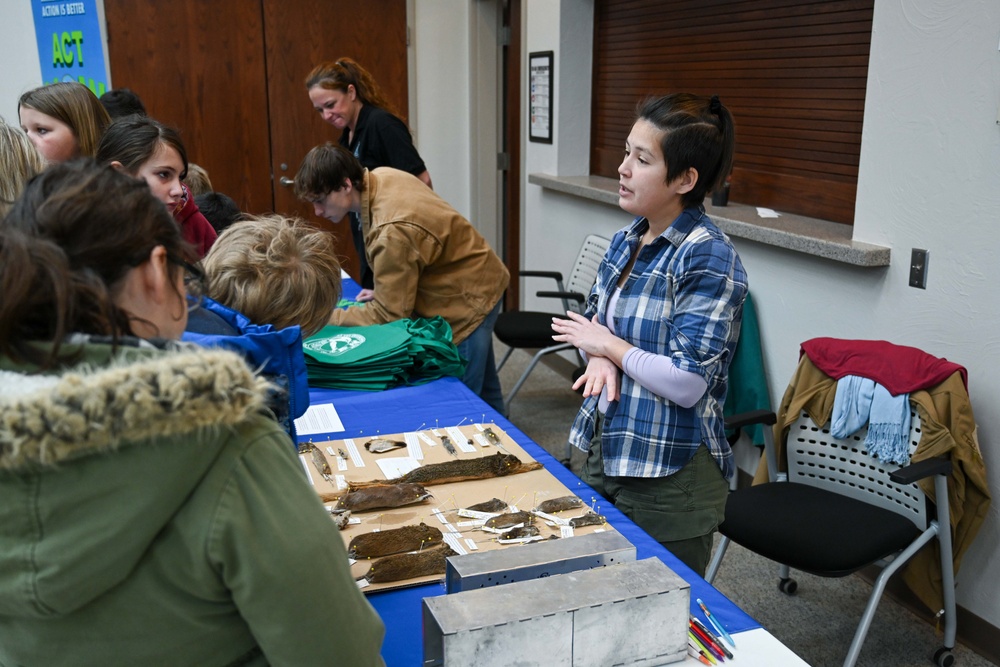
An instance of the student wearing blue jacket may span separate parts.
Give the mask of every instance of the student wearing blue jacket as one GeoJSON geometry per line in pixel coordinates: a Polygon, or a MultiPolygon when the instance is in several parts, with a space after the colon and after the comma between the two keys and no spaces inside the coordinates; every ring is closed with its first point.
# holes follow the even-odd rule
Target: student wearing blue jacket
{"type": "Polygon", "coordinates": [[[206,298],[190,314],[184,340],[238,351],[277,386],[268,403],[281,423],[294,438],[294,420],[302,415],[309,406],[307,376],[301,341],[325,326],[341,295],[341,276],[333,236],[318,230],[302,220],[275,215],[249,217],[224,230],[204,260],[206,298]]]}

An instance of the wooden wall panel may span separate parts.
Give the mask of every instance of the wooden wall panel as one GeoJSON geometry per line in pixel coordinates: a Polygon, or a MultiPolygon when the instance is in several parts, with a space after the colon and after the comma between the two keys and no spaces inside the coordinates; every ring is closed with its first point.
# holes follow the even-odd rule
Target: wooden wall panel
{"type": "Polygon", "coordinates": [[[656,0],[600,0],[595,7],[595,57],[592,118],[591,173],[615,178],[637,103],[647,96],[671,92],[716,93],[731,110],[736,122],[736,156],[730,199],[848,224],[853,222],[871,30],[873,0],[678,0],[667,3],[656,0]]]}
{"type": "Polygon", "coordinates": [[[244,210],[258,212],[273,209],[269,170],[270,153],[262,22],[259,2],[235,2],[231,0],[191,0],[167,4],[113,0],[105,0],[110,65],[113,87],[130,87],[140,96],[152,117],[179,129],[190,160],[207,169],[214,188],[231,196],[244,210]]]}
{"type": "Polygon", "coordinates": [[[372,74],[388,100],[405,117],[408,106],[408,89],[405,3],[400,0],[263,0],[271,145],[271,163],[260,166],[274,174],[274,209],[285,214],[296,214],[335,235],[344,270],[359,279],[357,258],[347,220],[335,224],[315,217],[312,206],[297,200],[291,187],[282,184],[281,178],[293,179],[304,156],[313,146],[329,141],[338,142],[341,132],[323,121],[313,108],[304,85],[305,78],[317,63],[347,56],[353,58],[372,74]]]}
{"type": "Polygon", "coordinates": [[[506,0],[503,9],[503,22],[510,35],[509,43],[502,47],[503,55],[503,133],[503,152],[507,153],[509,167],[503,174],[503,220],[504,258],[511,275],[511,281],[504,298],[504,310],[520,309],[520,254],[521,250],[520,193],[519,185],[521,176],[520,164],[521,116],[521,43],[522,9],[521,0],[506,0]]]}
{"type": "Polygon", "coordinates": [[[404,115],[408,107],[405,3],[401,0],[181,0],[169,3],[105,0],[111,73],[114,86],[132,88],[142,98],[151,116],[180,130],[190,160],[207,168],[214,188],[233,197],[245,212],[258,213],[274,211],[307,219],[336,235],[346,271],[357,277],[357,260],[347,226],[316,219],[310,206],[297,201],[290,188],[280,180],[293,178],[304,155],[314,145],[339,138],[339,132],[322,122],[310,103],[303,81],[316,62],[351,55],[372,73],[388,98],[404,115]]]}

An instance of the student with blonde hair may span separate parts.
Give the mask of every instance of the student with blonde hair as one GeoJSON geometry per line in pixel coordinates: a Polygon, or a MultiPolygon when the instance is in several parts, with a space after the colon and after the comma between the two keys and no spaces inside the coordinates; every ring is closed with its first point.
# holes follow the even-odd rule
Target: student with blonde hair
{"type": "Polygon", "coordinates": [[[26,185],[28,180],[44,168],[44,162],[25,132],[0,118],[0,219],[4,216],[26,185]]]}
{"type": "Polygon", "coordinates": [[[303,351],[303,338],[318,332],[326,324],[339,298],[341,274],[333,236],[317,229],[300,219],[267,214],[237,222],[222,233],[203,262],[208,284],[200,306],[190,314],[184,340],[208,347],[221,347],[239,352],[272,383],[273,391],[267,403],[278,422],[295,437],[294,420],[304,413],[309,404],[308,378],[303,351]]]}
{"type": "Polygon", "coordinates": [[[203,263],[208,279],[207,296],[216,301],[245,315],[255,324],[270,324],[279,329],[299,324],[304,337],[314,334],[327,324],[341,294],[341,273],[333,236],[313,227],[302,219],[273,215],[250,216],[226,229],[218,238],[203,263]]]}
{"type": "Polygon", "coordinates": [[[75,82],[60,82],[36,88],[25,93],[19,98],[18,111],[21,126],[47,163],[56,163],[82,156],[92,157],[96,154],[98,145],[111,120],[100,100],[85,85],[75,82]]]}
{"type": "Polygon", "coordinates": [[[187,173],[183,180],[183,184],[187,186],[191,196],[193,197],[214,191],[207,170],[195,163],[189,161],[187,173]]]}

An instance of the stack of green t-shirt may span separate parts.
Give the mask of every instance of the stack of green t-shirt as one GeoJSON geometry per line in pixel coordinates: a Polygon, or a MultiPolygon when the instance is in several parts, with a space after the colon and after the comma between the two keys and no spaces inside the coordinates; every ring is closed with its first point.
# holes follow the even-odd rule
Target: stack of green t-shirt
{"type": "Polygon", "coordinates": [[[440,317],[399,320],[388,324],[359,327],[328,326],[303,342],[310,385],[331,388],[375,391],[401,385],[419,384],[448,375],[459,377],[463,376],[467,361],[461,357],[452,341],[451,327],[440,317]]]}

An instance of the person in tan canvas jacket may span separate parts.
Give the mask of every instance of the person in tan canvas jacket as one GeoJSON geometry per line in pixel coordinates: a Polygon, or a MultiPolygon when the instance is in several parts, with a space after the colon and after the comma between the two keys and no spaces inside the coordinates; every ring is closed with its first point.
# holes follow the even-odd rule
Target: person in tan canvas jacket
{"type": "Polygon", "coordinates": [[[412,175],[392,168],[365,169],[349,151],[329,143],[313,148],[305,158],[294,180],[298,198],[311,203],[317,216],[339,223],[350,211],[360,216],[367,257],[375,275],[374,299],[370,302],[335,311],[329,323],[340,326],[358,326],[388,323],[403,318],[441,316],[452,328],[454,344],[469,363],[462,381],[496,410],[503,412],[503,401],[492,348],[492,334],[502,295],[510,280],[508,269],[473,225],[437,194],[412,175]]]}

